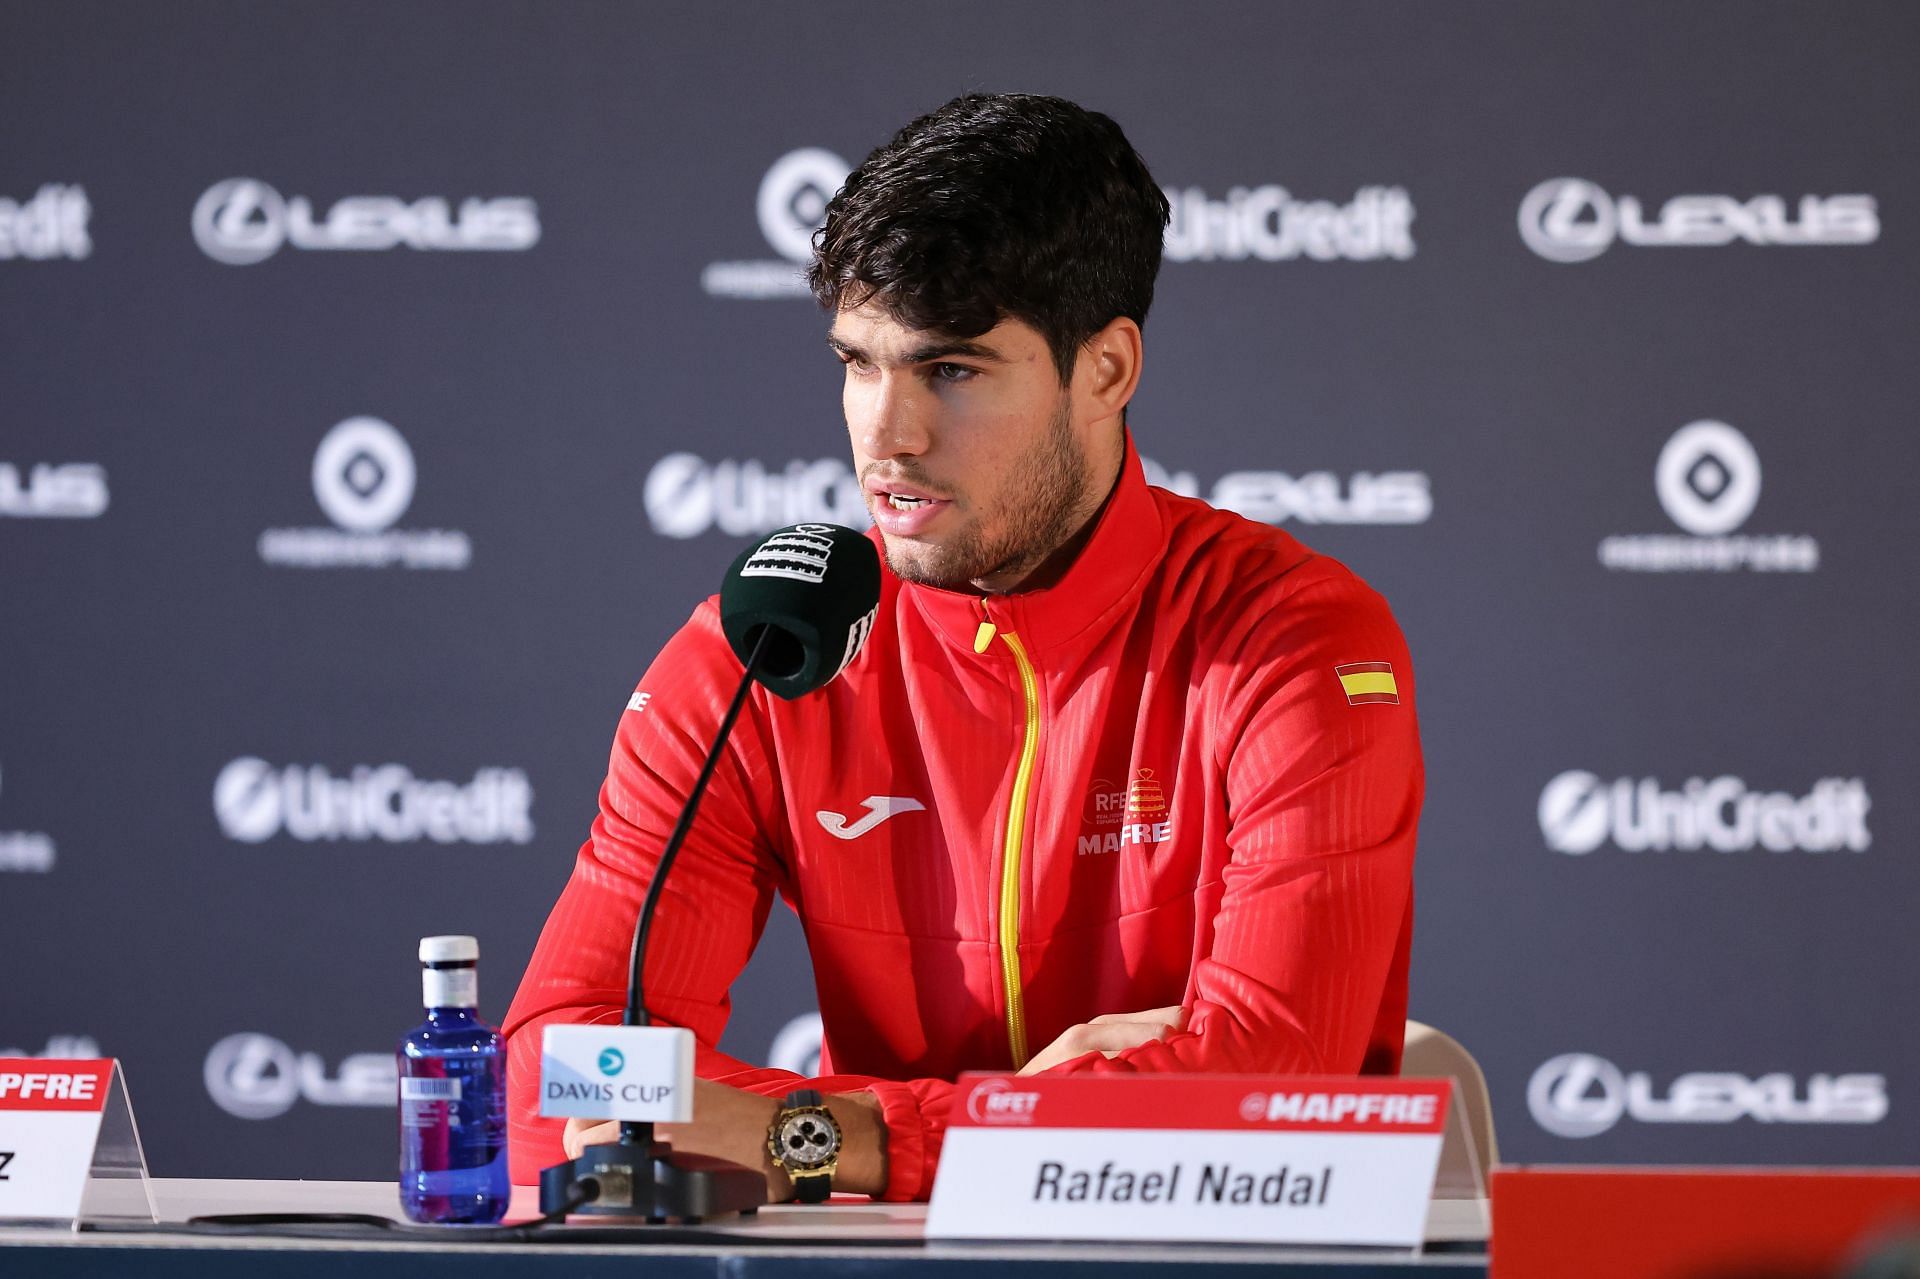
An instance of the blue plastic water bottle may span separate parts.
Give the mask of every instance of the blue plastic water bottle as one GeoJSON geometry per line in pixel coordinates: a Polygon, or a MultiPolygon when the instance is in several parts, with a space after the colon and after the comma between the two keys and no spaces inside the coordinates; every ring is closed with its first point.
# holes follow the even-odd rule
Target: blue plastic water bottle
{"type": "Polygon", "coordinates": [[[511,1192],[506,1153],[504,1045],[497,1031],[477,1017],[477,942],[472,936],[424,937],[419,946],[427,1020],[406,1035],[398,1047],[400,1160],[399,1189],[404,1212],[414,1221],[429,1223],[489,1223],[499,1221],[507,1211],[511,1192]]]}

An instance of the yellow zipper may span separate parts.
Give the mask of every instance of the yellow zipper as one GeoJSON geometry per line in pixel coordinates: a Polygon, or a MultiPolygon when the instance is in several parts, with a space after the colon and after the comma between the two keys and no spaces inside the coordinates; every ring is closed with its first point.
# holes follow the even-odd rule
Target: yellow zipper
{"type": "MultiPolygon", "coordinates": [[[[1001,889],[1000,939],[1009,1044],[1015,1069],[1023,1068],[1028,1060],[1019,951],[1020,867],[1029,794],[1038,750],[1040,711],[1037,676],[1017,635],[1002,630],[999,634],[1015,657],[1025,698],[1025,738],[1011,796],[1006,828],[1001,889]]],[[[991,623],[984,623],[976,641],[980,652],[992,639],[991,623]]]]}

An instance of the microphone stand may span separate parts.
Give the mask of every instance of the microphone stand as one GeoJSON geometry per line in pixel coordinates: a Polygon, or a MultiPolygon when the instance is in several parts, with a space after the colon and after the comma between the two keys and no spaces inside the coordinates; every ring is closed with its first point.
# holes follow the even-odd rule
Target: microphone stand
{"type": "MultiPolygon", "coordinates": [[[[578,1158],[543,1169],[540,1178],[540,1209],[547,1217],[557,1219],[569,1214],[640,1217],[657,1224],[674,1217],[691,1224],[716,1216],[754,1213],[768,1198],[764,1172],[698,1153],[677,1152],[656,1136],[651,1121],[621,1121],[618,1142],[588,1146],[578,1158]]],[[[774,628],[763,626],[746,663],[743,676],[709,752],[659,860],[638,917],[630,955],[630,981],[623,1025],[649,1026],[642,981],[646,942],[665,879],[692,825],[697,808],[717,766],[720,753],[746,701],[774,628]]]]}

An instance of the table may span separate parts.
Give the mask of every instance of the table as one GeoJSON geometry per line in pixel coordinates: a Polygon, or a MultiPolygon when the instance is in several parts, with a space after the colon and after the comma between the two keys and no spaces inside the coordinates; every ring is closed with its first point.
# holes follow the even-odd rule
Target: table
{"type": "MultiPolygon", "coordinates": [[[[1486,1201],[1437,1201],[1427,1229],[1434,1250],[1419,1256],[1369,1250],[1310,1250],[1257,1245],[926,1242],[923,1237],[925,1205],[883,1204],[849,1197],[824,1207],[770,1205],[754,1217],[706,1226],[696,1241],[677,1231],[672,1242],[496,1243],[374,1238],[314,1239],[273,1236],[71,1231],[60,1228],[0,1227],[0,1272],[55,1279],[103,1274],[209,1279],[337,1275],[350,1266],[356,1279],[494,1279],[509,1276],[659,1276],[663,1279],[814,1279],[818,1276],[906,1274],[944,1279],[991,1272],[995,1279],[1078,1279],[1082,1276],[1232,1276],[1260,1267],[1296,1278],[1383,1279],[1422,1270],[1465,1279],[1485,1276],[1486,1201]]],[[[156,1208],[164,1225],[202,1214],[280,1211],[365,1213],[400,1219],[397,1190],[392,1183],[153,1179],[156,1208]]],[[[536,1190],[517,1187],[509,1222],[537,1216],[536,1190]]]]}

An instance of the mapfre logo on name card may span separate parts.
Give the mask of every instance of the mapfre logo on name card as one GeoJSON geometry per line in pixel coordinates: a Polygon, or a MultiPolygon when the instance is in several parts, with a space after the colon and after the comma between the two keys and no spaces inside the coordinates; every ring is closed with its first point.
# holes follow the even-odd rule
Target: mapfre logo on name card
{"type": "Polygon", "coordinates": [[[116,1066],[112,1059],[67,1060],[0,1058],[0,1220],[70,1220],[78,1216],[116,1066]]]}
{"type": "Polygon", "coordinates": [[[1450,1080],[1214,1075],[1018,1076],[971,1074],[959,1081],[928,1214],[929,1238],[1239,1241],[1415,1247],[1422,1241],[1451,1098],[1450,1080]]]}

